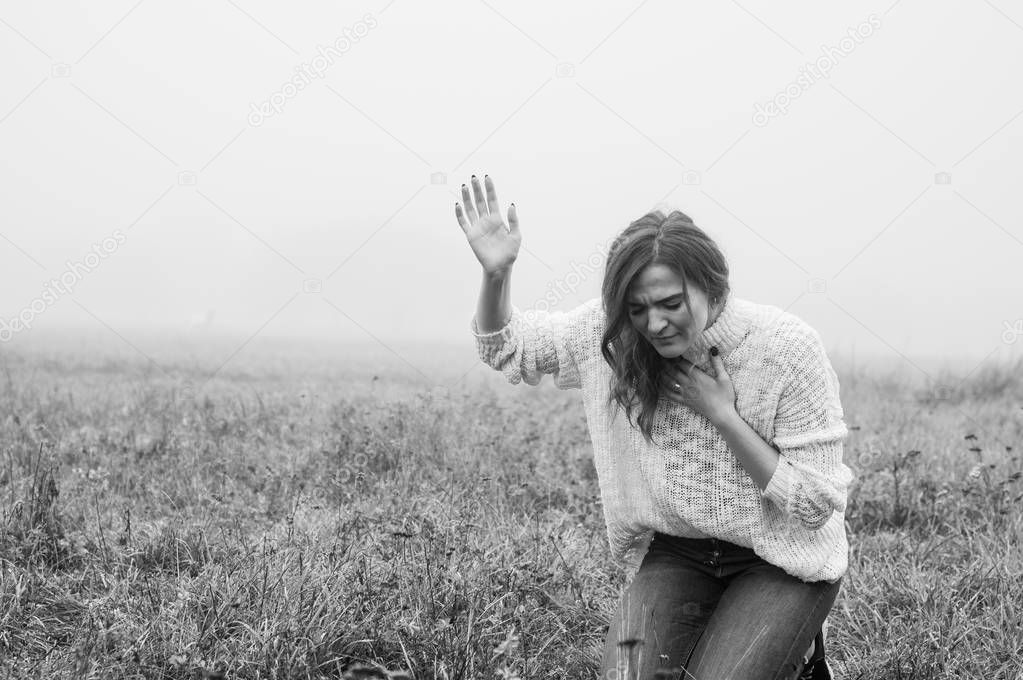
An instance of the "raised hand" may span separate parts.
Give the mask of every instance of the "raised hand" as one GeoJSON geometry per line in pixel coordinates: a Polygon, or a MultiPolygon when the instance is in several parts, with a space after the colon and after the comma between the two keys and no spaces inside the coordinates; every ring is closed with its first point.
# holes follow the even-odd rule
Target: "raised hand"
{"type": "Polygon", "coordinates": [[[499,205],[493,181],[489,176],[485,176],[486,199],[479,181],[474,174],[471,179],[472,191],[476,202],[470,199],[469,190],[466,185],[462,184],[462,197],[465,208],[456,202],[455,214],[459,224],[466,236],[470,246],[481,264],[485,272],[494,273],[509,271],[517,257],[521,239],[516,211],[513,204],[508,211],[508,224],[506,225],[500,213],[499,205]]]}

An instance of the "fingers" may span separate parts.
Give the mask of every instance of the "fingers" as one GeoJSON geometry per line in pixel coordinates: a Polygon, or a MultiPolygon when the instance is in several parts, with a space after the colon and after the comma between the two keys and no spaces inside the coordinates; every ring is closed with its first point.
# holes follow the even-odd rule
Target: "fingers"
{"type": "Polygon", "coordinates": [[[677,363],[675,366],[675,370],[680,372],[688,378],[692,378],[694,369],[697,369],[696,365],[687,359],[681,356],[677,358],[677,363]]]}
{"type": "Polygon", "coordinates": [[[480,217],[488,215],[490,211],[488,209],[479,180],[474,174],[471,179],[472,188],[475,199],[477,211],[480,217]]]}
{"type": "Polygon", "coordinates": [[[728,377],[721,356],[711,354],[711,362],[715,370],[715,377],[717,380],[728,379],[728,377]]]}
{"type": "Polygon", "coordinates": [[[496,215],[500,215],[500,209],[493,180],[487,175],[484,176],[484,181],[489,212],[496,215]]]}
{"type": "Polygon", "coordinates": [[[692,382],[692,376],[680,367],[665,372],[662,376],[663,383],[668,387],[672,387],[675,383],[686,384],[692,382]]]}
{"type": "MultiPolygon", "coordinates": [[[[461,228],[465,231],[482,217],[491,214],[500,215],[500,205],[493,180],[487,174],[482,185],[474,174],[470,179],[471,195],[469,186],[462,184],[462,203],[460,207],[456,202],[456,217],[461,228]]],[[[516,206],[512,203],[508,211],[508,223],[510,232],[517,233],[519,228],[516,206]]]]}
{"type": "Polygon", "coordinates": [[[464,183],[461,188],[462,192],[462,203],[467,217],[470,224],[475,223],[478,218],[477,214],[471,199],[468,187],[464,183]]]}
{"type": "Polygon", "coordinates": [[[508,211],[508,220],[510,233],[518,233],[519,229],[519,223],[517,215],[517,211],[513,202],[508,211]]]}
{"type": "Polygon", "coordinates": [[[661,379],[662,391],[673,400],[684,402],[693,395],[693,390],[696,389],[694,385],[684,379],[678,380],[666,375],[661,379]]]}
{"type": "Polygon", "coordinates": [[[466,219],[460,204],[456,203],[455,206],[455,215],[460,227],[465,234],[468,235],[468,231],[470,224],[466,219]]]}

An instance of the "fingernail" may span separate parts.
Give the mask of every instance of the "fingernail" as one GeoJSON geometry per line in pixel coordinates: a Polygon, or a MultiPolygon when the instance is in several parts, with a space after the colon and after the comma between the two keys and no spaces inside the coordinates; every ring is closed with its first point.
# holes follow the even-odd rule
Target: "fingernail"
{"type": "Polygon", "coordinates": [[[718,348],[716,346],[712,346],[710,349],[710,354],[713,356],[718,356],[719,352],[718,348]]]}
{"type": "Polygon", "coordinates": [[[472,175],[471,178],[472,180],[476,180],[476,176],[474,175],[472,175]]]}

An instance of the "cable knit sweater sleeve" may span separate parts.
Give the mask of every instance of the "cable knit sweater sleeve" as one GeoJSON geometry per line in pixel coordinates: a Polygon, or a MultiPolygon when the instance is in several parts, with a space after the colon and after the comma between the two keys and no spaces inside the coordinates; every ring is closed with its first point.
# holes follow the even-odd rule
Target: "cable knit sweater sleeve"
{"type": "Polygon", "coordinates": [[[510,383],[517,384],[522,381],[529,385],[537,385],[544,374],[551,374],[556,386],[561,389],[581,388],[581,381],[578,362],[582,345],[598,330],[593,322],[601,310],[601,299],[596,297],[566,312],[531,311],[524,313],[513,305],[510,318],[503,328],[487,333],[479,333],[475,314],[469,324],[476,341],[478,354],[483,362],[502,373],[510,383]]]}
{"type": "Polygon", "coordinates": [[[849,433],[843,421],[843,410],[840,403],[838,378],[826,354],[819,333],[807,327],[799,336],[798,347],[778,402],[772,445],[780,454],[778,465],[763,494],[787,514],[797,519],[809,529],[816,530],[824,526],[835,511],[845,511],[848,487],[855,475],[843,462],[843,440],[849,433]]]}

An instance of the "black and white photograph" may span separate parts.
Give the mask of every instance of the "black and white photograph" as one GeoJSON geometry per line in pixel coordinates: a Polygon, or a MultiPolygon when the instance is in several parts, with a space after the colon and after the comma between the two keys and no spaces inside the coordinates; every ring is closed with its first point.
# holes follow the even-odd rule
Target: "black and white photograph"
{"type": "Polygon", "coordinates": [[[1023,139],[1023,4],[1003,0],[816,3],[533,0],[157,1],[0,3],[0,678],[231,680],[1023,680],[1023,139]]]}

